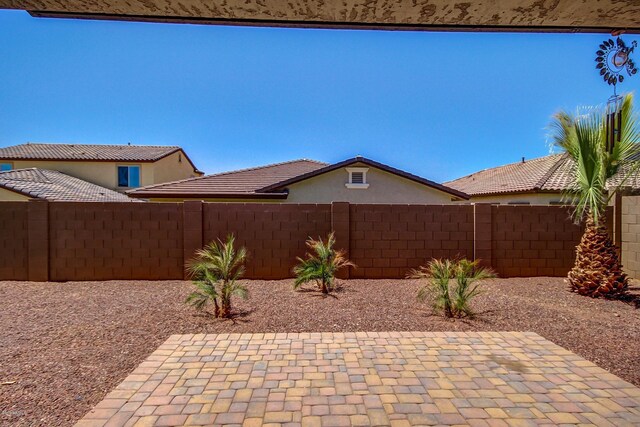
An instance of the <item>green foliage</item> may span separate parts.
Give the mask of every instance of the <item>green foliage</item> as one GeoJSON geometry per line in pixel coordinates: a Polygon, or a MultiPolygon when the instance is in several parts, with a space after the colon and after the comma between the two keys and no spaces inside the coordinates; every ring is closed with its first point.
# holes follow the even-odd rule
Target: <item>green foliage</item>
{"type": "Polygon", "coordinates": [[[197,289],[187,297],[186,302],[198,309],[204,309],[208,301],[214,305],[214,317],[229,317],[231,313],[231,296],[238,296],[245,299],[249,296],[247,289],[238,281],[245,272],[244,263],[247,257],[247,250],[243,247],[236,252],[235,245],[235,238],[230,234],[225,242],[219,241],[211,243],[204,248],[196,252],[196,257],[188,264],[188,270],[197,289]]]}
{"type": "Polygon", "coordinates": [[[565,112],[557,113],[551,126],[554,144],[571,157],[576,164],[575,183],[574,188],[566,192],[565,197],[576,203],[575,216],[578,221],[588,215],[598,224],[611,197],[638,168],[638,158],[640,154],[640,133],[637,123],[637,118],[633,111],[633,96],[629,94],[624,97],[621,110],[622,114],[621,141],[615,143],[612,152],[607,149],[606,138],[606,115],[599,109],[591,109],[582,114],[571,115],[565,112]],[[616,173],[619,177],[615,186],[610,180],[616,173]]]}
{"type": "Polygon", "coordinates": [[[309,282],[315,282],[322,293],[326,294],[330,292],[334,289],[334,282],[336,272],[343,268],[355,265],[346,258],[344,251],[334,249],[335,241],[334,232],[330,233],[326,242],[319,238],[316,240],[309,238],[306,243],[311,252],[307,254],[305,259],[297,258],[299,264],[294,267],[293,272],[296,277],[294,284],[294,289],[298,289],[302,285],[309,282]]]}
{"type": "Polygon", "coordinates": [[[446,259],[442,260],[434,259],[428,263],[426,267],[422,266],[410,273],[409,278],[430,280],[428,284],[420,289],[417,296],[420,301],[431,299],[435,310],[443,312],[445,317],[472,317],[474,313],[470,305],[471,300],[481,292],[480,281],[489,278],[495,277],[495,273],[490,269],[479,266],[479,260],[473,261],[465,259],[454,261],[446,259]],[[452,287],[450,282],[455,279],[454,285],[452,287]]]}

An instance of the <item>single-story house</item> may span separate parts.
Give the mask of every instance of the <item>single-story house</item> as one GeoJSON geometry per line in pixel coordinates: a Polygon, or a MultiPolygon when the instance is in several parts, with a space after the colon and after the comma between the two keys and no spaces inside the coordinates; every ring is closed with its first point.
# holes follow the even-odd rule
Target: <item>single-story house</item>
{"type": "MultiPolygon", "coordinates": [[[[537,205],[562,204],[571,202],[563,195],[573,187],[575,174],[575,163],[567,154],[553,154],[530,160],[523,159],[519,162],[480,171],[445,183],[445,185],[467,194],[471,197],[469,202],[508,204],[526,204],[537,205]]],[[[628,192],[640,190],[640,173],[636,171],[623,183],[628,192]]],[[[626,173],[622,172],[608,182],[608,186],[617,186],[626,173]]]]}
{"type": "Polygon", "coordinates": [[[452,188],[366,158],[358,156],[335,164],[327,164],[313,160],[303,159],[239,170],[138,188],[127,192],[128,196],[155,201],[171,201],[200,200],[216,202],[262,202],[285,203],[330,203],[336,201],[344,201],[354,203],[398,204],[449,204],[455,201],[467,200],[469,196],[463,192],[452,188]]]}
{"type": "Polygon", "coordinates": [[[199,176],[204,174],[198,170],[182,148],[175,146],[112,145],[78,144],[29,143],[0,148],[0,171],[30,168],[54,170],[109,189],[122,192],[132,188],[199,176]]]}
{"type": "Polygon", "coordinates": [[[127,202],[138,201],[123,194],[65,174],[58,171],[34,168],[0,171],[0,201],[27,201],[31,199],[42,199],[52,201],[106,202],[127,202]]]}

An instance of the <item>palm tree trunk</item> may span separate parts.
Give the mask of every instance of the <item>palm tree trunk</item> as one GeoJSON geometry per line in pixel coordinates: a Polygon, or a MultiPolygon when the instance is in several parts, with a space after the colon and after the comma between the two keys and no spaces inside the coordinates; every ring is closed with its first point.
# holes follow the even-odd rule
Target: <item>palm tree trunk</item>
{"type": "Polygon", "coordinates": [[[568,274],[568,279],[573,292],[592,297],[618,298],[624,296],[628,290],[628,277],[623,271],[619,258],[617,248],[603,224],[605,220],[603,215],[597,225],[591,214],[587,218],[585,231],[576,250],[576,259],[575,264],[568,274]]]}
{"type": "Polygon", "coordinates": [[[213,300],[214,304],[214,317],[216,317],[216,318],[220,317],[220,312],[219,305],[217,299],[215,299],[213,300]]]}
{"type": "Polygon", "coordinates": [[[323,294],[327,294],[329,293],[329,289],[325,279],[324,278],[321,282],[321,291],[323,294]]]}

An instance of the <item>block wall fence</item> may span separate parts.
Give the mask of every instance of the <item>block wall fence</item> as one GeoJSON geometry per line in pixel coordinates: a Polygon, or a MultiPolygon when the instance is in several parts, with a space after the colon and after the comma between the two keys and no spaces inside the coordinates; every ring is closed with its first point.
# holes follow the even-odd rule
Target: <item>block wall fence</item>
{"type": "MultiPolygon", "coordinates": [[[[391,205],[335,203],[331,204],[303,204],[207,203],[195,201],[180,203],[86,203],[32,200],[28,202],[0,202],[0,280],[58,281],[136,279],[154,280],[186,278],[185,265],[204,244],[234,233],[238,244],[248,247],[249,256],[245,278],[254,279],[280,279],[290,277],[297,257],[306,254],[305,240],[309,237],[326,236],[332,229],[336,234],[337,244],[358,267],[342,273],[344,278],[403,278],[410,269],[423,265],[431,258],[458,257],[479,258],[503,277],[530,276],[564,276],[571,267],[582,229],[571,221],[569,208],[559,206],[447,205],[391,205]]],[[[640,205],[640,199],[627,198],[621,205],[628,211],[623,216],[619,208],[609,212],[610,228],[619,243],[623,234],[629,265],[638,271],[640,266],[639,217],[634,213],[640,205]],[[616,218],[637,221],[623,229],[614,225],[616,218]]]]}
{"type": "Polygon", "coordinates": [[[625,270],[631,277],[640,278],[640,196],[627,196],[622,197],[621,210],[621,234],[622,262],[625,270]]]}

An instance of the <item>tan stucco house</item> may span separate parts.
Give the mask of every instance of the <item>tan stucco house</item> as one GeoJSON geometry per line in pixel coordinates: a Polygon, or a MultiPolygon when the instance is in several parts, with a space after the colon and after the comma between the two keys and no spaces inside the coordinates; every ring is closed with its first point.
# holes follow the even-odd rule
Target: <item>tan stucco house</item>
{"type": "Polygon", "coordinates": [[[17,201],[24,202],[34,199],[53,201],[98,202],[138,202],[139,200],[130,198],[125,194],[76,178],[57,171],[34,168],[0,171],[0,201],[17,201]]]}
{"type": "Polygon", "coordinates": [[[173,201],[196,200],[227,202],[320,203],[328,203],[342,201],[353,203],[396,204],[446,204],[469,199],[465,193],[432,181],[363,157],[357,157],[333,164],[328,164],[312,160],[303,159],[211,175],[144,187],[128,191],[128,196],[154,201],[173,201]]]}
{"type": "MultiPolygon", "coordinates": [[[[575,163],[567,154],[554,154],[529,160],[523,159],[519,162],[480,171],[445,183],[449,187],[468,194],[472,203],[518,204],[541,205],[551,205],[572,203],[571,197],[566,195],[574,185],[575,169],[575,163]]],[[[635,192],[640,190],[640,172],[636,171],[623,183],[627,191],[635,192]]],[[[625,170],[610,180],[606,185],[617,187],[622,177],[627,175],[625,170]]]]}
{"type": "Polygon", "coordinates": [[[25,143],[18,145],[0,148],[0,171],[19,170],[33,168],[44,170],[58,171],[68,175],[111,190],[122,192],[133,188],[200,176],[202,175],[182,149],[176,146],[105,145],[25,143]]]}

